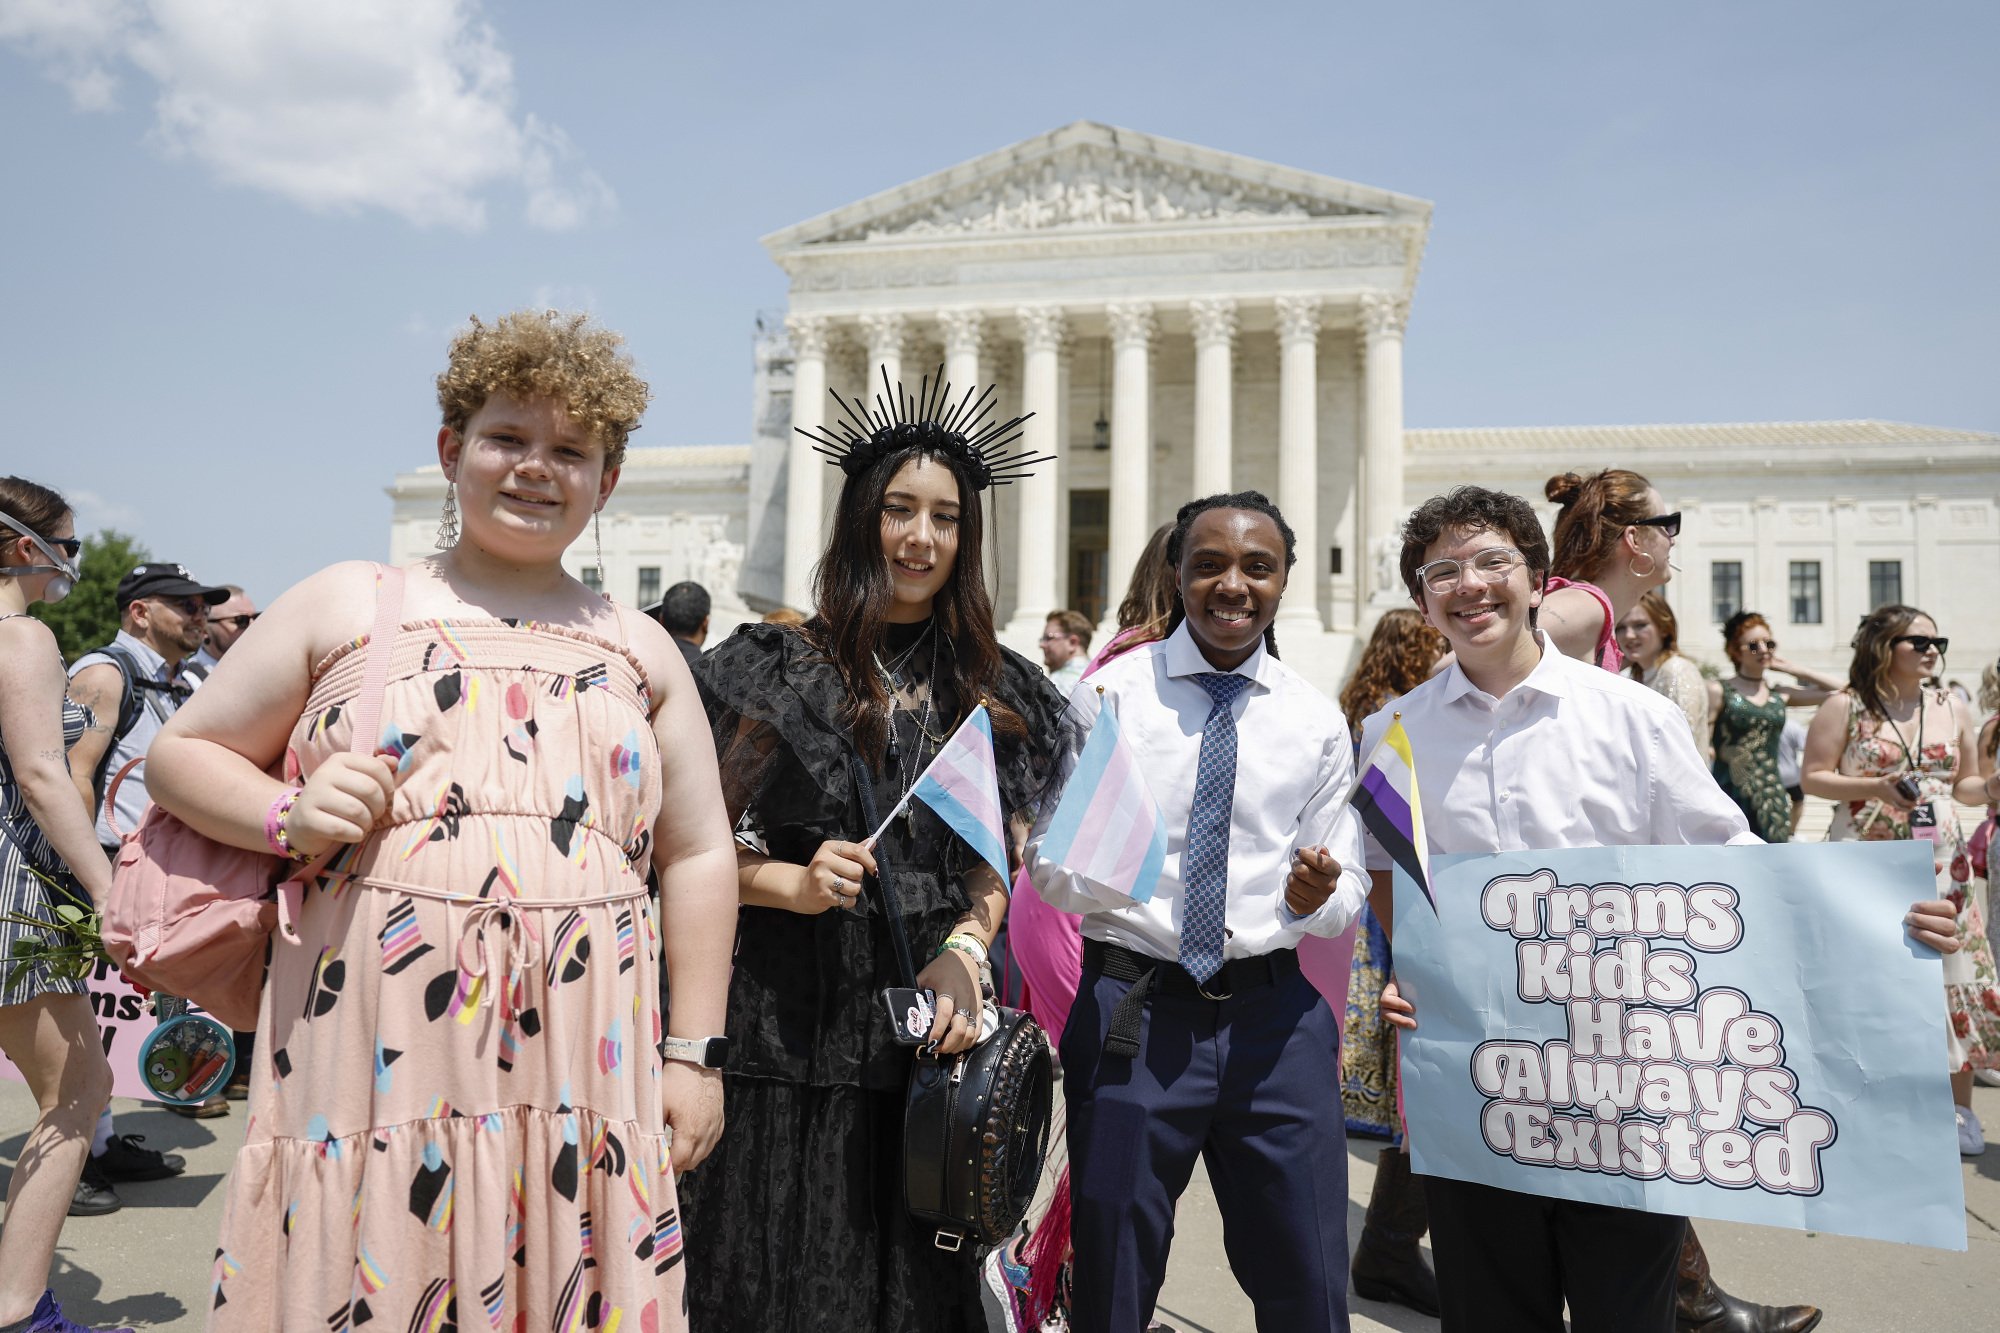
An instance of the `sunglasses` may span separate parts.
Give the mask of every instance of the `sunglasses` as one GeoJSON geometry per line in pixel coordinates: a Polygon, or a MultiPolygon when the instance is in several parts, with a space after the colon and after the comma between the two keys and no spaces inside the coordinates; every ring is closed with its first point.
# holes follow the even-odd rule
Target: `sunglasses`
{"type": "Polygon", "coordinates": [[[1919,656],[1928,653],[1933,647],[1941,655],[1948,651],[1949,636],[1930,636],[1914,634],[1895,636],[1891,641],[1892,645],[1901,644],[1909,644],[1919,656]]]}
{"type": "Polygon", "coordinates": [[[1681,511],[1674,511],[1638,521],[1634,526],[1649,526],[1661,528],[1670,539],[1677,538],[1680,533],[1682,516],[1681,511]]]}
{"type": "Polygon", "coordinates": [[[174,608],[189,618],[205,617],[208,609],[208,603],[200,598],[189,596],[174,597],[170,596],[162,596],[148,599],[174,608]]]}
{"type": "Polygon", "coordinates": [[[210,616],[210,625],[230,626],[240,631],[246,630],[249,626],[262,613],[247,613],[221,617],[210,616]]]}

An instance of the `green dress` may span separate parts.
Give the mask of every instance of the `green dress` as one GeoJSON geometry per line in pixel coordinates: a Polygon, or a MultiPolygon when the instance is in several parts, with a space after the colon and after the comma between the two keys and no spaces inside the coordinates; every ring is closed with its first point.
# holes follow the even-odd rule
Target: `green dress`
{"type": "Polygon", "coordinates": [[[1780,778],[1777,762],[1779,740],[1788,716],[1784,698],[1774,690],[1763,705],[1754,705],[1725,682],[1722,686],[1722,704],[1713,726],[1714,755],[1713,774],[1723,791],[1744,811],[1752,830],[1769,843],[1786,842],[1790,837],[1791,799],[1780,778]]]}

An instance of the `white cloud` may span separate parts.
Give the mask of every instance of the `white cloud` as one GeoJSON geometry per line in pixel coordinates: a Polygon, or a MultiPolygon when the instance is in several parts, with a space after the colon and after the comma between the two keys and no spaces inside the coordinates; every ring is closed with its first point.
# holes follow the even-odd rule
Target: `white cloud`
{"type": "Polygon", "coordinates": [[[574,228],[616,207],[610,186],[580,163],[566,134],[532,114],[515,114],[512,61],[470,0],[0,0],[0,39],[31,55],[86,110],[110,109],[121,77],[137,76],[156,86],[154,141],[166,152],[199,160],[223,180],[272,192],[316,211],[385,210],[417,224],[477,229],[486,222],[486,192],[507,185],[521,190],[528,223],[551,230],[574,228]]]}

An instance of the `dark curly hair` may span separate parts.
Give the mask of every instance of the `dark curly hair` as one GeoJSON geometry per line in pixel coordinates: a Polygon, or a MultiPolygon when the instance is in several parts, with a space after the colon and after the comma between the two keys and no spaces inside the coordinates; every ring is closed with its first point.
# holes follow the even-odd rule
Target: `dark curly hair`
{"type": "Polygon", "coordinates": [[[1534,590],[1542,587],[1550,571],[1550,549],[1538,519],[1528,502],[1515,495],[1467,484],[1430,499],[1410,515],[1403,528],[1400,570],[1409,591],[1418,605],[1424,605],[1424,592],[1417,574],[1431,545],[1446,536],[1487,528],[1507,536],[1526,561],[1534,590]]]}
{"type": "Polygon", "coordinates": [[[1406,694],[1427,679],[1439,658],[1449,649],[1446,639],[1414,608],[1396,608],[1385,613],[1378,621],[1355,670],[1341,690],[1338,699],[1351,731],[1358,735],[1364,720],[1394,698],[1406,694]]]}
{"type": "MultiPolygon", "coordinates": [[[[1233,493],[1212,495],[1188,502],[1180,507],[1166,546],[1166,562],[1169,569],[1178,570],[1184,552],[1187,535],[1194,521],[1202,514],[1217,510],[1239,510],[1257,513],[1271,519],[1279,531],[1284,547],[1287,578],[1297,559],[1295,534],[1277,507],[1262,492],[1247,490],[1233,493]]],[[[1167,634],[1171,634],[1185,620],[1185,610],[1176,583],[1167,634]]],[[[1274,658],[1279,655],[1272,627],[1267,627],[1264,638],[1266,649],[1274,658]]]]}

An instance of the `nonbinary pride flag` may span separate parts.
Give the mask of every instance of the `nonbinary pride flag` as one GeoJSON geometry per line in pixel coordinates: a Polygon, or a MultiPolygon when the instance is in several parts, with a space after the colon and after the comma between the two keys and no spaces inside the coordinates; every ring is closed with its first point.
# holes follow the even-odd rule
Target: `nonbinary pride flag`
{"type": "Polygon", "coordinates": [[[1395,864],[1417,884],[1436,912],[1436,903],[1431,884],[1427,848],[1413,757],[1408,737],[1397,715],[1362,766],[1350,803],[1371,835],[1395,864]]]}
{"type": "Polygon", "coordinates": [[[912,788],[910,794],[923,801],[997,872],[1003,885],[1010,882],[1005,845],[1004,826],[989,713],[983,703],[965,720],[912,788]]]}
{"type": "Polygon", "coordinates": [[[1139,765],[1122,738],[1116,712],[1107,707],[1100,711],[1039,846],[1039,856],[1097,887],[1140,903],[1149,901],[1161,876],[1167,848],[1167,829],[1139,765]]]}

